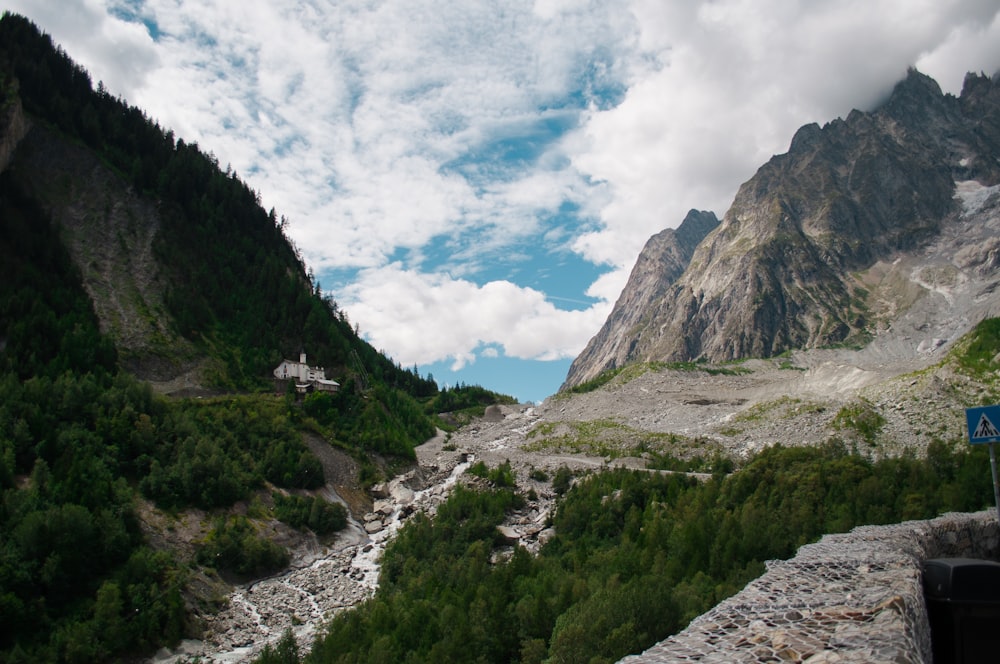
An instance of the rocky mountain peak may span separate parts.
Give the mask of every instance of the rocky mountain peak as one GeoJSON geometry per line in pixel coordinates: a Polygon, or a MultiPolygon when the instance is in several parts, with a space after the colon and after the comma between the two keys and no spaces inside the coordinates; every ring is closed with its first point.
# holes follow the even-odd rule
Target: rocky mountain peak
{"type": "Polygon", "coordinates": [[[591,379],[602,371],[620,366],[627,362],[636,342],[629,332],[642,328],[646,323],[645,319],[668,290],[673,282],[684,273],[696,248],[720,223],[714,212],[691,209],[677,229],[666,229],[651,237],[641,251],[624,290],[603,327],[573,364],[566,384],[572,385],[591,379]]]}
{"type": "Polygon", "coordinates": [[[692,253],[699,243],[713,230],[718,226],[719,220],[714,212],[691,209],[674,232],[673,236],[679,246],[689,253],[692,253]]]}
{"type": "MultiPolygon", "coordinates": [[[[701,239],[682,263],[664,257],[676,247],[681,230],[654,236],[644,249],[608,321],[572,365],[564,389],[586,381],[605,370],[643,361],[725,361],[750,357],[769,357],[789,350],[864,343],[913,302],[895,302],[901,295],[881,293],[882,282],[870,271],[905,256],[916,256],[958,216],[955,181],[978,180],[983,186],[997,183],[1000,148],[1000,95],[995,79],[968,77],[962,98],[944,94],[934,80],[912,68],[883,105],[871,112],[856,111],[821,127],[811,123],[796,131],[788,152],[771,158],[742,186],[718,227],[708,231],[688,214],[701,239]]],[[[894,274],[914,287],[903,290],[919,295],[934,291],[908,275],[894,274]]]]}
{"type": "Polygon", "coordinates": [[[946,100],[941,88],[935,80],[913,68],[909,68],[905,78],[896,84],[888,100],[880,110],[884,113],[902,118],[910,114],[925,115],[932,111],[941,109],[946,100]]]}

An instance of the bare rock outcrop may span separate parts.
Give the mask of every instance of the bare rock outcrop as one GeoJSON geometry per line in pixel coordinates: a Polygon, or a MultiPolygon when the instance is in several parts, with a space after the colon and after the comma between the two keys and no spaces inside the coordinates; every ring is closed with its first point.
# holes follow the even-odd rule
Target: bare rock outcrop
{"type": "Polygon", "coordinates": [[[30,127],[29,123],[24,113],[20,99],[16,93],[16,85],[12,82],[6,82],[0,79],[0,172],[4,171],[8,166],[18,145],[27,133],[30,127]]]}
{"type": "Polygon", "coordinates": [[[566,383],[572,385],[591,379],[602,371],[626,364],[647,320],[654,305],[685,271],[698,244],[719,225],[719,220],[713,212],[691,210],[677,229],[667,229],[651,237],[639,256],[626,285],[603,327],[572,364],[566,383]]]}
{"type": "Polygon", "coordinates": [[[163,312],[167,278],[155,253],[155,242],[161,227],[161,215],[157,205],[138,193],[87,149],[69,143],[44,126],[34,126],[21,137],[12,163],[21,186],[43,205],[62,235],[63,241],[81,272],[84,286],[93,303],[102,331],[113,339],[124,366],[138,377],[156,383],[174,380],[171,392],[198,385],[202,382],[196,374],[201,358],[191,342],[178,335],[163,312]]]}
{"type": "MultiPolygon", "coordinates": [[[[1000,181],[995,159],[1000,141],[1000,79],[969,75],[960,99],[943,93],[934,81],[912,69],[883,106],[872,112],[855,111],[822,127],[808,124],[795,134],[788,152],[774,157],[741,187],[719,227],[702,239],[679,276],[660,242],[650,241],[636,266],[662,266],[658,282],[653,274],[634,275],[604,328],[572,365],[564,388],[575,386],[609,369],[636,362],[708,360],[718,362],[750,357],[771,357],[790,350],[862,343],[891,322],[876,314],[902,315],[919,293],[892,312],[885,311],[865,274],[880,263],[891,265],[900,258],[913,257],[941,236],[942,229],[962,213],[956,198],[956,183],[973,182],[988,188],[1000,181]]],[[[988,263],[996,246],[979,244],[973,260],[988,263]]]]}

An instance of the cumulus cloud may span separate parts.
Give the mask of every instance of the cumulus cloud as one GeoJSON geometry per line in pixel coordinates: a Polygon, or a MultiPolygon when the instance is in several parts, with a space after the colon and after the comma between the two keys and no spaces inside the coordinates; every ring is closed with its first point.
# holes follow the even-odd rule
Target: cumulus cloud
{"type": "Polygon", "coordinates": [[[143,86],[148,75],[158,67],[158,53],[145,25],[119,18],[109,12],[108,4],[101,0],[73,0],[69,3],[58,0],[7,0],[1,10],[7,10],[27,16],[58,43],[71,50],[70,55],[79,64],[89,71],[95,83],[102,80],[113,93],[131,99],[137,89],[143,86]]]}
{"type": "Polygon", "coordinates": [[[588,258],[618,266],[614,275],[605,276],[604,293],[620,289],[635,257],[648,237],[664,228],[677,226],[691,207],[725,213],[739,185],[772,155],[784,152],[796,128],[810,122],[827,122],[856,108],[868,110],[882,100],[911,65],[927,66],[946,90],[958,91],[965,71],[985,66],[992,72],[1000,63],[997,35],[1000,7],[984,1],[916,2],[853,0],[814,2],[719,0],[707,4],[637,0],[632,6],[637,17],[639,50],[632,62],[631,77],[624,101],[611,109],[596,110],[585,119],[571,149],[574,166],[608,188],[599,229],[581,235],[574,246],[588,258]]]}
{"type": "Polygon", "coordinates": [[[453,359],[458,365],[500,352],[518,358],[562,358],[574,356],[602,324],[645,240],[661,229],[678,225],[690,207],[724,213],[740,185],[771,155],[785,151],[797,127],[875,106],[914,63],[956,94],[967,70],[994,73],[1000,66],[1000,10],[994,0],[721,0],[697,3],[675,0],[472,0],[444,3],[433,0],[345,0],[333,4],[287,0],[8,0],[7,7],[34,20],[113,92],[144,108],[165,127],[217,154],[291,222],[288,231],[318,275],[335,272],[346,288],[333,294],[376,345],[407,364],[453,359]],[[566,312],[514,270],[505,282],[488,269],[500,257],[511,263],[571,251],[597,266],[576,293],[598,300],[590,309],[566,312]]]}
{"type": "Polygon", "coordinates": [[[485,348],[485,356],[494,356],[499,346],[507,357],[540,360],[552,360],[572,357],[579,351],[580,341],[579,329],[597,329],[609,312],[608,307],[597,306],[578,311],[559,310],[538,290],[520,287],[508,281],[492,281],[481,285],[441,273],[430,274],[407,270],[397,264],[363,271],[357,280],[344,291],[346,306],[352,318],[364,322],[369,339],[375,347],[386,350],[401,364],[426,364],[452,357],[455,371],[474,359],[485,348]]]}

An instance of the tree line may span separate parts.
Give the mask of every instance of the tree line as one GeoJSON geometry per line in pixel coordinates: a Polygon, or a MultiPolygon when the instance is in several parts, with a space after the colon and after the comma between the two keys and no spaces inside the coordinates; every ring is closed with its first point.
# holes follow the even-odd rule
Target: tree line
{"type": "MultiPolygon", "coordinates": [[[[922,459],[910,456],[873,462],[852,453],[836,441],[819,448],[773,447],[759,454],[740,471],[698,482],[681,475],[615,470],[582,477],[563,495],[551,520],[557,534],[535,557],[519,547],[496,559],[503,546],[496,529],[506,512],[524,501],[508,487],[479,492],[459,487],[433,518],[415,515],[386,548],[378,592],[356,610],[334,616],[302,662],[439,662],[608,663],[643,650],[670,635],[763,572],[765,560],[790,557],[798,547],[828,533],[845,531],[855,526],[931,517],[945,511],[982,509],[993,500],[988,461],[983,450],[937,440],[922,459]]],[[[299,662],[298,651],[286,641],[268,651],[262,662],[299,662]]]]}

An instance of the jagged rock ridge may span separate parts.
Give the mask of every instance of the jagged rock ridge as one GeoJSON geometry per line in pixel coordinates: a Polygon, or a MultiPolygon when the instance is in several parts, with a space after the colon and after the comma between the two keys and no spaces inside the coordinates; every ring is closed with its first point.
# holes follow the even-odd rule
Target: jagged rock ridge
{"type": "Polygon", "coordinates": [[[573,365],[596,367],[598,372],[626,364],[654,305],[684,272],[697,245],[720,224],[714,212],[691,210],[677,229],[666,229],[650,238],[638,258],[627,283],[609,317],[598,334],[594,337],[573,365]]]}
{"type": "Polygon", "coordinates": [[[730,360],[751,357],[770,357],[789,350],[862,342],[889,322],[874,315],[870,288],[861,273],[882,261],[912,253],[938,236],[945,220],[957,218],[956,182],[974,180],[988,187],[1000,181],[1000,78],[968,74],[960,97],[943,94],[935,81],[911,68],[884,105],[872,112],[855,111],[822,127],[807,124],[794,135],[788,152],[774,157],[741,187],[720,225],[699,243],[679,276],[669,257],[659,257],[663,245],[650,240],[636,265],[670,264],[658,277],[634,272],[606,324],[572,365],[563,389],[588,381],[605,370],[643,361],[730,360]]]}

